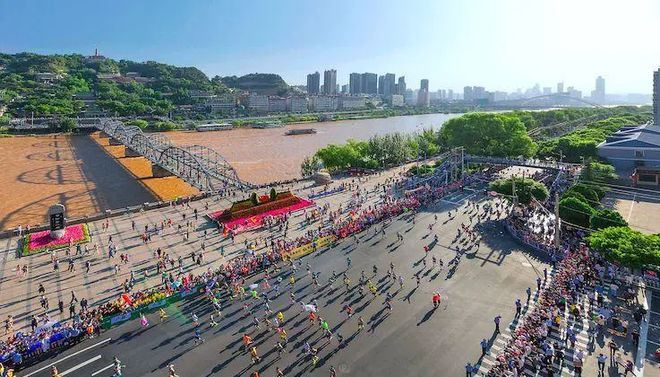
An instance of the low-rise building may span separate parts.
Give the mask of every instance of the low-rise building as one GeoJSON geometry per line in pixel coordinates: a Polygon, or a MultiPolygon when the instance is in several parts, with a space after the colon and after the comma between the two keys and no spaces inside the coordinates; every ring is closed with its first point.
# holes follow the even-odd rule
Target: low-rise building
{"type": "Polygon", "coordinates": [[[36,73],[35,76],[36,81],[38,81],[42,83],[48,83],[62,79],[64,76],[64,74],[53,73],[47,72],[44,72],[40,73],[36,73]]]}
{"type": "Polygon", "coordinates": [[[301,96],[293,96],[288,98],[287,99],[287,111],[297,113],[303,113],[308,111],[308,102],[307,97],[301,96]]]}
{"type": "Polygon", "coordinates": [[[265,113],[269,111],[269,100],[268,96],[264,95],[250,94],[247,99],[249,109],[261,113],[265,113]]]}
{"type": "Polygon", "coordinates": [[[648,123],[643,125],[623,127],[613,134],[607,137],[605,141],[598,145],[598,155],[608,160],[619,171],[629,175],[636,168],[660,168],[660,126],[648,123]]]}
{"type": "MultiPolygon", "coordinates": [[[[194,99],[201,99],[206,100],[211,99],[216,97],[216,95],[211,92],[200,90],[189,90],[188,93],[189,96],[194,99]]],[[[128,77],[128,72],[127,75],[128,77]]]]}
{"type": "Polygon", "coordinates": [[[287,109],[287,102],[286,98],[272,96],[270,97],[269,98],[269,112],[285,112],[287,109]]]}
{"type": "Polygon", "coordinates": [[[310,108],[314,111],[322,112],[325,111],[333,111],[337,110],[338,106],[337,96],[312,96],[309,100],[310,108]]]}
{"type": "Polygon", "coordinates": [[[366,98],[364,97],[350,96],[343,96],[345,97],[340,97],[341,99],[341,107],[343,110],[362,109],[366,107],[366,98]]]}
{"type": "Polygon", "coordinates": [[[230,111],[235,109],[236,105],[236,99],[232,96],[215,96],[204,103],[207,109],[211,111],[230,111]]]}

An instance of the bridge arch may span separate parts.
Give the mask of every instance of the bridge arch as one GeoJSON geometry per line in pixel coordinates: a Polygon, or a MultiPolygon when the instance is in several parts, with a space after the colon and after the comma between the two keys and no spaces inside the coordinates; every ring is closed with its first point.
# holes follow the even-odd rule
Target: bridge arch
{"type": "Polygon", "coordinates": [[[580,98],[568,95],[562,94],[549,94],[545,95],[541,95],[523,99],[521,100],[520,104],[525,104],[539,100],[546,99],[564,99],[585,104],[590,106],[599,108],[603,108],[603,106],[599,104],[580,98]]]}

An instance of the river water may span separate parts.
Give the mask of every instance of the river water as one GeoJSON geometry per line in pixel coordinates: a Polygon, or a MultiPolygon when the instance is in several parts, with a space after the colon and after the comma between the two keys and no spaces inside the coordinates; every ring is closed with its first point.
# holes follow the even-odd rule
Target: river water
{"type": "Polygon", "coordinates": [[[372,136],[395,132],[410,133],[427,128],[439,129],[446,120],[463,114],[426,114],[424,115],[404,116],[374,119],[336,121],[288,125],[282,128],[262,129],[243,128],[226,131],[197,132],[195,131],[171,132],[167,135],[175,145],[182,146],[199,144],[216,150],[236,169],[240,178],[249,182],[257,184],[300,177],[300,165],[304,158],[313,154],[320,148],[332,143],[337,144],[344,143],[349,139],[366,140],[372,136]],[[289,136],[283,135],[288,129],[313,128],[317,130],[316,134],[289,136]]]}

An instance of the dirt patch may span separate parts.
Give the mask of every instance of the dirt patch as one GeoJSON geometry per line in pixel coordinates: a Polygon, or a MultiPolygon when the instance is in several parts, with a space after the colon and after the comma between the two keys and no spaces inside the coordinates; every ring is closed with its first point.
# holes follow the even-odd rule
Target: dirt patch
{"type": "Polygon", "coordinates": [[[48,136],[0,138],[0,165],[2,169],[0,176],[0,198],[0,229],[14,228],[18,225],[38,225],[46,222],[46,212],[49,206],[56,203],[65,204],[69,218],[95,214],[111,208],[119,208],[154,200],[154,196],[140,184],[88,136],[82,135],[46,135],[48,136]]]}
{"type": "Polygon", "coordinates": [[[125,148],[123,145],[117,146],[110,146],[108,138],[100,137],[100,133],[96,132],[91,135],[92,139],[94,140],[123,166],[132,175],[160,200],[167,201],[183,197],[200,194],[200,191],[183,180],[177,177],[153,178],[151,166],[151,162],[146,157],[125,157],[125,148]]]}

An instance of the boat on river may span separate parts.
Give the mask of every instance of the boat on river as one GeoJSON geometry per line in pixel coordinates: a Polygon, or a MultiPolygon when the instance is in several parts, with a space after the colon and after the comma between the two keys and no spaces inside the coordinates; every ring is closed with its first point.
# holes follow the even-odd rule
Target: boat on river
{"type": "Polygon", "coordinates": [[[209,124],[204,124],[195,126],[196,131],[201,132],[212,131],[216,131],[229,130],[233,129],[233,125],[228,123],[211,123],[209,124]]]}
{"type": "Polygon", "coordinates": [[[309,134],[313,134],[317,133],[317,130],[313,128],[306,128],[304,129],[291,129],[286,132],[285,135],[290,136],[300,135],[309,134]]]}

